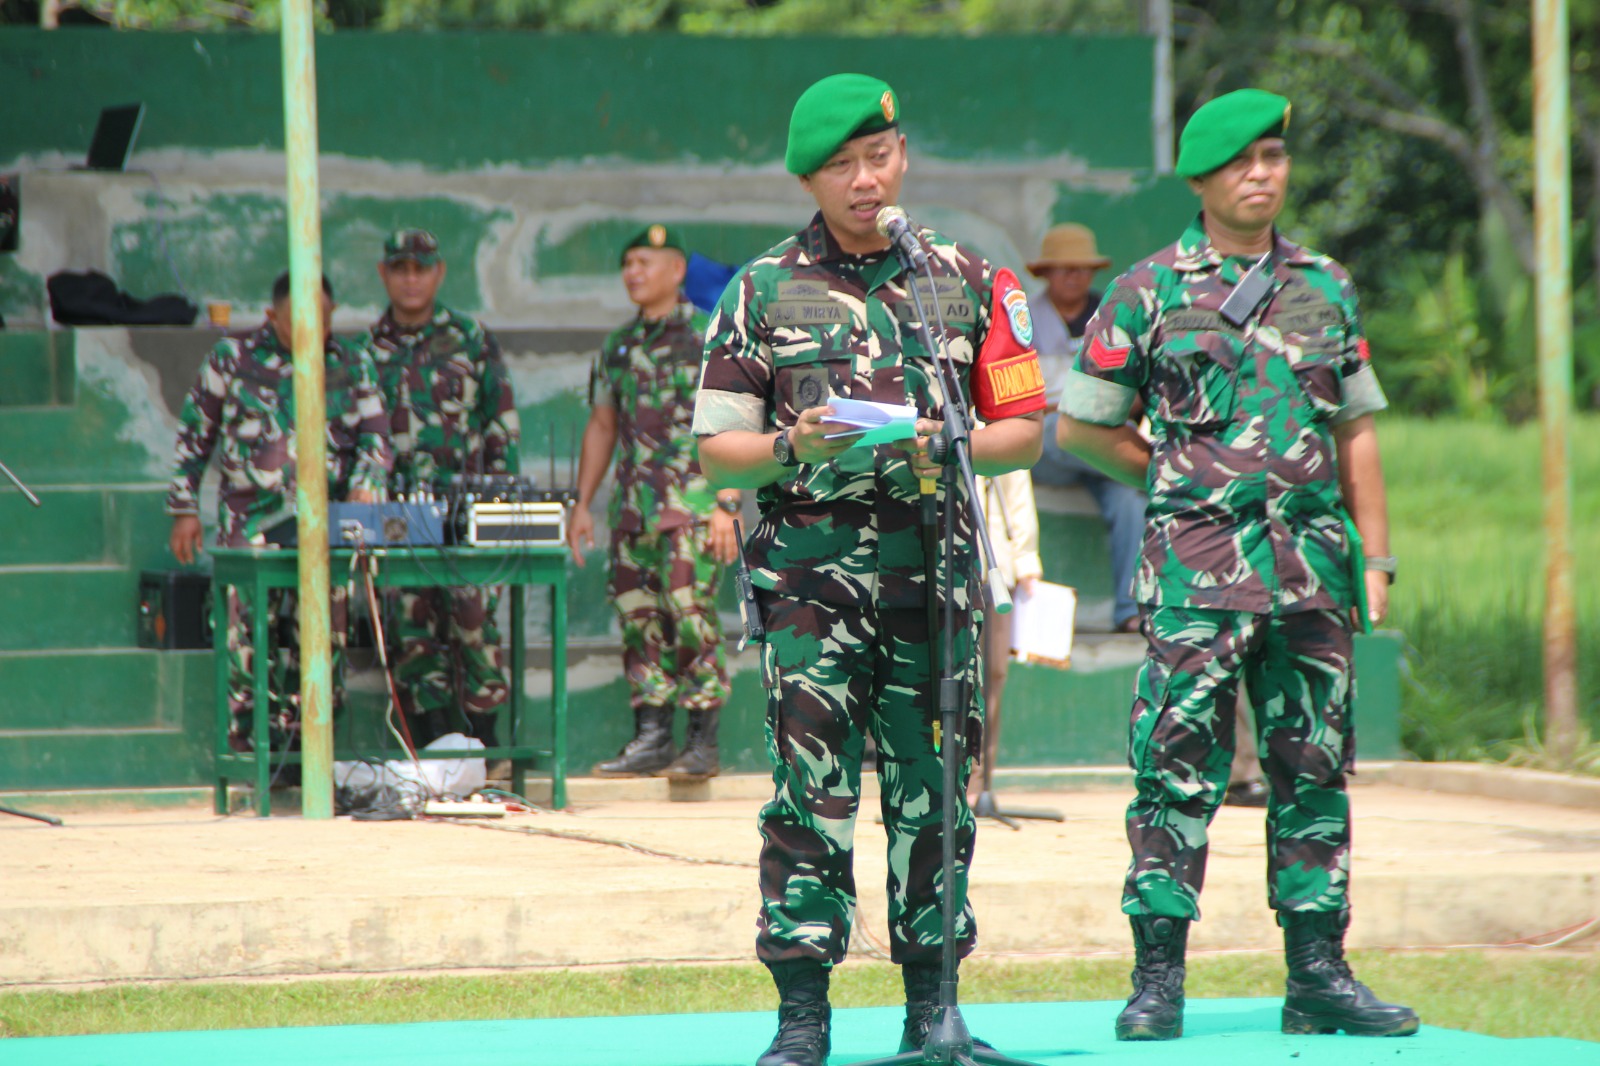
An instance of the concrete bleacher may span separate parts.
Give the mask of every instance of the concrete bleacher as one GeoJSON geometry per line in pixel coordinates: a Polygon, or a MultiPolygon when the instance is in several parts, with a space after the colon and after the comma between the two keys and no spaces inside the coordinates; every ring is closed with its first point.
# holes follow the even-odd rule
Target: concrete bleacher
{"type": "MultiPolygon", "coordinates": [[[[208,330],[88,329],[47,333],[0,333],[0,380],[32,382],[0,400],[0,458],[35,488],[45,506],[35,510],[16,492],[0,491],[0,601],[11,607],[0,619],[0,759],[9,769],[0,791],[201,785],[207,779],[214,726],[211,652],[162,652],[136,648],[135,609],[139,571],[174,566],[165,544],[171,523],[162,510],[178,401],[216,332],[208,330]]],[[[1038,494],[1047,577],[1084,590],[1080,635],[1071,672],[1025,664],[1013,669],[1000,762],[1012,768],[1120,763],[1129,696],[1142,645],[1139,638],[1091,631],[1108,628],[1109,577],[1104,528],[1086,495],[1046,488],[1038,494]]],[[[631,729],[613,614],[604,592],[604,552],[595,552],[584,569],[572,571],[570,770],[579,773],[616,750],[631,729]]],[[[524,465],[547,478],[553,436],[558,481],[564,476],[571,433],[584,414],[578,384],[597,333],[526,330],[503,334],[525,424],[524,465]]],[[[1398,754],[1399,641],[1389,634],[1360,641],[1358,715],[1365,758],[1395,758],[1398,754]]],[[[734,694],[723,725],[723,757],[729,771],[764,769],[763,706],[753,651],[731,655],[734,694]]],[[[381,681],[372,671],[352,671],[346,725],[358,745],[383,747],[381,681]]],[[[551,652],[539,598],[533,598],[528,683],[536,713],[545,710],[551,652]]],[[[725,630],[736,626],[730,591],[723,590],[725,630]]]]}

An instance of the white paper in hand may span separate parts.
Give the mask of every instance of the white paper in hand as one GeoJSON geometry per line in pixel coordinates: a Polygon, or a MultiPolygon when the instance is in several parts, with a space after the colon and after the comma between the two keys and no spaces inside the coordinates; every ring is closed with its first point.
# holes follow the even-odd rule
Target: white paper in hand
{"type": "Polygon", "coordinates": [[[1070,669],[1075,623],[1076,594],[1073,588],[1041,581],[1034,584],[1031,595],[1019,586],[1014,592],[1014,610],[1012,616],[1012,655],[1020,661],[1037,663],[1064,669],[1070,669]]]}
{"type": "Polygon", "coordinates": [[[918,416],[916,407],[842,398],[832,398],[827,402],[834,412],[826,421],[856,427],[849,430],[828,434],[825,439],[853,437],[852,447],[868,446],[911,439],[916,436],[915,423],[918,416]]]}

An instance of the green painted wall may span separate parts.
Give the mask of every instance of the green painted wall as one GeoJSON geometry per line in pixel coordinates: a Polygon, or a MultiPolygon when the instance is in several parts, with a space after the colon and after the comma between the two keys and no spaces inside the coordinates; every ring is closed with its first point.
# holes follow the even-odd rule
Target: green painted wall
{"type": "MultiPolygon", "coordinates": [[[[179,263],[184,278],[206,293],[253,295],[252,302],[264,304],[274,279],[288,261],[287,205],[281,195],[223,193],[208,197],[201,205],[174,202],[174,198],[151,190],[139,196],[148,215],[116,226],[111,235],[112,274],[128,292],[146,295],[173,290],[175,283],[168,257],[179,263]]],[[[382,294],[376,267],[385,238],[402,226],[422,226],[438,235],[446,260],[462,266],[449,277],[451,297],[463,307],[477,309],[485,304],[472,265],[478,246],[493,226],[510,220],[511,212],[440,197],[383,197],[334,194],[326,197],[322,221],[324,267],[340,301],[377,302],[382,294]]]]}
{"type": "MultiPolygon", "coordinates": [[[[536,167],[615,159],[646,163],[780,162],[789,112],[800,88],[821,75],[866,70],[890,80],[902,98],[905,128],[920,152],[971,161],[1019,161],[1072,153],[1098,167],[1149,168],[1152,44],[1145,38],[1000,37],[881,40],[862,38],[726,39],[653,35],[619,37],[525,33],[386,34],[345,32],[317,38],[320,136],[324,152],[457,170],[509,164],[536,167]]],[[[0,160],[60,151],[73,155],[85,152],[99,107],[138,98],[149,105],[141,148],[253,149],[283,146],[279,44],[272,34],[115,33],[71,28],[50,32],[10,28],[0,31],[0,98],[10,102],[0,160]]]]}
{"type": "Polygon", "coordinates": [[[1097,284],[1108,284],[1111,277],[1177,239],[1199,210],[1199,201],[1183,179],[1168,175],[1145,179],[1129,191],[1113,192],[1079,188],[1066,183],[1057,183],[1057,195],[1051,214],[1051,223],[1076,222],[1088,225],[1096,231],[1098,249],[1113,260],[1111,269],[1097,278],[1097,284]]]}

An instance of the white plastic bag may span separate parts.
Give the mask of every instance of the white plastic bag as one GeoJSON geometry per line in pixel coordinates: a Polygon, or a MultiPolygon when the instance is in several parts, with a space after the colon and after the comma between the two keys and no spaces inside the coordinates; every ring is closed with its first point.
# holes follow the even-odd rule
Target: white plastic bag
{"type": "MultiPolygon", "coordinates": [[[[334,767],[334,787],[361,793],[387,786],[401,793],[423,799],[448,795],[465,797],[482,789],[487,782],[485,758],[464,756],[456,759],[391,759],[379,765],[367,762],[335,762],[334,767]]],[[[482,741],[457,733],[448,733],[437,738],[422,749],[429,751],[459,750],[465,752],[484,749],[482,741]]]]}

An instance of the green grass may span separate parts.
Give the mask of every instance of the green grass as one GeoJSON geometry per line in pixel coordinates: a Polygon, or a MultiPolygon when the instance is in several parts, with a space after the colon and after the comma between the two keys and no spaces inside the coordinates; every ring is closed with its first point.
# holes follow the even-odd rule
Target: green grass
{"type": "MultiPolygon", "coordinates": [[[[1395,553],[1401,558],[1401,576],[1391,596],[1391,623],[1406,633],[1412,677],[1404,702],[1404,743],[1422,759],[1507,758],[1538,762],[1538,740],[1528,735],[1543,723],[1542,613],[1544,601],[1544,542],[1539,429],[1535,424],[1518,427],[1444,419],[1430,420],[1389,417],[1380,423],[1395,553]]],[[[1580,706],[1591,735],[1600,735],[1600,591],[1600,417],[1576,418],[1572,428],[1571,474],[1575,492],[1571,523],[1579,638],[1580,706]]]]}
{"type": "MultiPolygon", "coordinates": [[[[98,1033],[519,1018],[773,1010],[774,996],[767,973],[753,963],[679,967],[639,967],[604,971],[572,970],[485,977],[429,977],[208,984],[132,985],[86,991],[0,992],[0,1036],[44,1036],[98,1033]]],[[[1467,952],[1357,953],[1352,958],[1358,974],[1381,995],[1416,1007],[1427,1023],[1506,1037],[1553,1035],[1600,1041],[1600,953],[1552,955],[1467,952]]],[[[1126,995],[1128,959],[1032,961],[971,960],[962,967],[964,1003],[1120,999],[1126,995]]],[[[1193,957],[1186,989],[1191,997],[1281,996],[1283,976],[1281,957],[1273,953],[1193,957]]],[[[853,962],[835,973],[832,998],[836,1006],[882,1006],[902,1002],[898,971],[886,964],[853,962]]]]}

